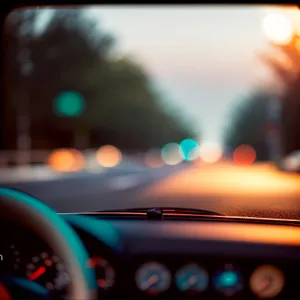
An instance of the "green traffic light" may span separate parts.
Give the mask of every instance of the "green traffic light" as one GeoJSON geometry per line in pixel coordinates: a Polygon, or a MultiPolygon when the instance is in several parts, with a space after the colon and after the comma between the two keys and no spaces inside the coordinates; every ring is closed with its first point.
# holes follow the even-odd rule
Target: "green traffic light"
{"type": "Polygon", "coordinates": [[[58,95],[55,100],[55,111],[58,115],[62,116],[71,117],[75,117],[80,116],[83,112],[85,107],[85,103],[84,99],[78,92],[72,91],[66,91],[68,92],[63,92],[58,95]]]}

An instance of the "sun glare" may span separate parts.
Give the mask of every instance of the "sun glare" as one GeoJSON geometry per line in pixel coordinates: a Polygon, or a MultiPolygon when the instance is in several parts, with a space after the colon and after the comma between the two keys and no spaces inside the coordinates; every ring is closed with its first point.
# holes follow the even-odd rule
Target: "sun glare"
{"type": "Polygon", "coordinates": [[[263,20],[263,24],[262,24],[264,32],[267,38],[272,42],[278,44],[288,44],[291,40],[293,36],[294,32],[294,30],[293,25],[290,19],[282,14],[278,13],[268,13],[264,18],[263,20]]]}

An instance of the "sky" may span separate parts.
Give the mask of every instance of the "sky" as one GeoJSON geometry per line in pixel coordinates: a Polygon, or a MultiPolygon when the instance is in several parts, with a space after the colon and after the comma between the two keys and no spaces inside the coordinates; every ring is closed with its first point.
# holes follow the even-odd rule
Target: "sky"
{"type": "MultiPolygon", "coordinates": [[[[268,12],[278,11],[278,8],[262,6],[249,6],[245,5],[235,6],[206,6],[202,5],[194,6],[190,5],[186,6],[131,6],[95,6],[87,10],[89,16],[98,20],[100,29],[109,32],[117,38],[117,49],[120,54],[129,54],[145,66],[159,88],[166,96],[172,106],[176,105],[187,119],[193,123],[201,141],[210,142],[221,144],[225,126],[230,120],[230,112],[233,106],[243,100],[244,96],[257,87],[266,85],[271,79],[270,71],[260,61],[257,54],[268,50],[268,43],[262,28],[263,19],[268,12]]],[[[298,17],[300,29],[300,19],[298,13],[294,15],[295,9],[283,11],[280,7],[280,11],[293,20],[298,17]]]]}
{"type": "Polygon", "coordinates": [[[246,6],[190,6],[142,6],[138,7],[122,6],[92,8],[90,14],[99,20],[99,26],[110,32],[117,38],[119,52],[131,54],[147,67],[155,81],[168,97],[169,101],[176,104],[194,124],[201,140],[221,144],[224,128],[229,120],[229,114],[233,105],[243,100],[243,96],[257,86],[262,85],[269,80],[270,75],[257,56],[258,52],[267,49],[267,41],[262,28],[262,20],[266,13],[265,7],[246,6]]]}

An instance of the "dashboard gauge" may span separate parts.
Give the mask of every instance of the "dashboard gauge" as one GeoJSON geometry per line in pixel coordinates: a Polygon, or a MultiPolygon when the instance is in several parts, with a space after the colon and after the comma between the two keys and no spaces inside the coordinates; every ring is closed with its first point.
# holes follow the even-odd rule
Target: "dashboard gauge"
{"type": "Polygon", "coordinates": [[[138,288],[142,291],[147,293],[151,295],[156,295],[161,293],[169,289],[171,282],[171,275],[167,268],[163,265],[155,262],[150,262],[143,265],[137,270],[136,277],[136,283],[138,288]]]}
{"type": "Polygon", "coordinates": [[[88,260],[88,266],[94,268],[96,273],[97,285],[98,283],[99,288],[104,289],[106,290],[112,288],[115,282],[115,272],[113,268],[108,262],[108,261],[100,257],[93,257],[88,260]]]}
{"type": "Polygon", "coordinates": [[[39,283],[51,291],[62,291],[66,289],[70,282],[70,278],[69,275],[66,271],[64,266],[58,257],[49,255],[47,252],[43,252],[36,256],[32,257],[31,261],[26,265],[26,276],[29,280],[34,281],[39,283]]]}
{"type": "Polygon", "coordinates": [[[272,298],[278,295],[282,290],[284,286],[285,281],[283,273],[277,268],[271,265],[262,265],[256,269],[253,273],[250,278],[250,287],[253,293],[258,297],[263,299],[272,298]]]}
{"type": "Polygon", "coordinates": [[[237,270],[230,264],[228,264],[222,269],[218,271],[215,275],[213,279],[213,285],[216,291],[226,296],[231,296],[242,290],[243,286],[243,281],[241,276],[238,270],[237,270]]]}
{"type": "Polygon", "coordinates": [[[196,264],[191,264],[184,266],[176,272],[175,277],[176,286],[180,291],[190,293],[196,293],[205,291],[208,287],[209,283],[209,278],[208,274],[205,269],[201,268],[196,264]]]}

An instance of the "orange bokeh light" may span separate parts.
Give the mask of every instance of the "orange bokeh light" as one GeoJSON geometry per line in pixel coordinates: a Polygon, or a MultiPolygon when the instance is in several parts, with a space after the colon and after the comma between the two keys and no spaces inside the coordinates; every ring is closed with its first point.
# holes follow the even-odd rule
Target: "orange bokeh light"
{"type": "Polygon", "coordinates": [[[245,166],[246,165],[251,165],[255,162],[256,158],[256,151],[249,145],[241,145],[235,149],[233,157],[236,164],[245,166]]]}
{"type": "Polygon", "coordinates": [[[78,171],[84,167],[84,158],[83,154],[79,151],[74,149],[70,150],[66,149],[59,149],[51,153],[48,159],[48,165],[53,169],[56,171],[61,172],[69,172],[78,171]]]}
{"type": "Polygon", "coordinates": [[[122,155],[119,149],[111,145],[105,145],[105,146],[100,147],[96,154],[96,157],[99,164],[104,167],[114,167],[118,165],[121,161],[122,159],[122,155]]]}

